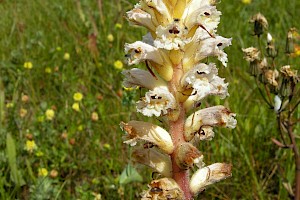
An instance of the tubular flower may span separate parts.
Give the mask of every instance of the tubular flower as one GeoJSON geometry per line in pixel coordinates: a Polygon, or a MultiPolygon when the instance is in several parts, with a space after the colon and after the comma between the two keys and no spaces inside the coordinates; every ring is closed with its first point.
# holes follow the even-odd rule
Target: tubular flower
{"type": "Polygon", "coordinates": [[[231,176],[231,166],[230,164],[220,163],[216,163],[200,169],[199,169],[195,172],[191,178],[190,184],[190,188],[193,193],[196,194],[200,192],[205,189],[205,187],[214,183],[222,180],[227,178],[231,176]]]}
{"type": "MultiPolygon", "coordinates": [[[[134,151],[132,156],[136,162],[143,164],[150,167],[155,171],[161,174],[166,177],[171,177],[172,175],[172,168],[171,159],[169,155],[166,155],[159,152],[156,149],[152,148],[148,148],[150,149],[138,149],[134,151]]],[[[144,145],[145,148],[148,147],[145,145],[149,145],[151,146],[153,145],[149,144],[144,145]]]]}
{"type": "Polygon", "coordinates": [[[201,100],[209,95],[216,95],[221,97],[222,99],[229,95],[227,91],[227,88],[228,84],[225,84],[223,79],[217,76],[218,75],[218,71],[215,65],[216,64],[211,64],[207,65],[202,63],[197,65],[186,73],[183,77],[181,81],[182,87],[186,89],[192,88],[193,90],[191,94],[186,103],[192,101],[193,103],[197,102],[201,100]]]}
{"type": "Polygon", "coordinates": [[[189,0],[185,1],[167,0],[140,0],[131,11],[126,11],[126,17],[132,25],[141,26],[147,29],[148,33],[143,37],[142,41],[137,41],[130,44],[125,44],[125,52],[128,65],[145,64],[147,70],[135,68],[123,71],[124,79],[123,84],[125,88],[141,88],[145,95],[136,102],[136,110],[144,116],[153,117],[160,117],[161,121],[168,130],[147,122],[136,121],[122,122],[121,129],[126,133],[123,137],[125,143],[135,147],[138,141],[143,143],[143,148],[134,149],[132,156],[135,162],[148,166],[165,177],[151,182],[148,190],[142,193],[142,200],[166,200],[170,199],[179,200],[191,200],[208,185],[230,176],[231,172],[230,165],[218,163],[204,167],[204,156],[196,147],[199,142],[205,140],[211,140],[214,136],[213,127],[218,126],[232,128],[236,127],[235,115],[222,105],[198,110],[186,119],[186,114],[192,107],[197,108],[203,99],[212,95],[217,96],[222,99],[229,96],[225,79],[218,76],[218,69],[214,63],[205,64],[207,58],[215,57],[221,62],[223,66],[227,66],[228,58],[223,48],[230,46],[232,39],[217,35],[217,28],[220,21],[221,12],[216,9],[216,0],[189,0]],[[189,174],[194,167],[200,168],[193,176],[189,174]]]}
{"type": "Polygon", "coordinates": [[[138,121],[131,121],[127,123],[122,123],[120,124],[122,129],[123,130],[128,134],[124,136],[124,143],[127,143],[133,146],[137,144],[137,140],[143,140],[151,143],[157,146],[163,151],[169,154],[173,152],[174,146],[171,138],[168,132],[164,129],[156,125],[154,125],[150,123],[138,121]]]}
{"type": "Polygon", "coordinates": [[[186,140],[190,141],[197,132],[201,131],[201,127],[204,126],[221,126],[229,128],[235,128],[237,122],[235,118],[235,114],[230,112],[228,109],[223,106],[213,106],[215,107],[211,107],[200,110],[194,113],[188,117],[185,123],[185,131],[184,135],[186,140]]]}
{"type": "Polygon", "coordinates": [[[134,68],[130,70],[124,70],[122,73],[125,77],[123,84],[126,88],[136,88],[141,87],[153,90],[155,87],[162,86],[167,86],[166,82],[165,82],[161,79],[158,76],[157,78],[153,76],[150,72],[136,68],[134,68]]]}

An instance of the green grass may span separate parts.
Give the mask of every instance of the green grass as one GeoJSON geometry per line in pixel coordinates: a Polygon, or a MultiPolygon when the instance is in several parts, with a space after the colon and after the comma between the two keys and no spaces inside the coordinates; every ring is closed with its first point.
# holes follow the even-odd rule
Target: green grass
{"type": "MultiPolygon", "coordinates": [[[[151,179],[151,175],[147,169],[142,167],[137,168],[144,178],[142,183],[133,183],[122,186],[119,183],[119,176],[130,161],[130,148],[122,143],[119,122],[131,119],[145,119],[135,111],[133,102],[139,98],[139,94],[133,94],[122,90],[120,70],[114,69],[114,61],[124,59],[123,45],[140,39],[146,30],[129,26],[123,16],[126,11],[132,8],[136,1],[123,1],[119,0],[103,1],[103,9],[100,13],[97,1],[84,0],[46,1],[41,0],[31,1],[1,0],[0,5],[0,76],[2,87],[0,87],[0,110],[0,198],[4,200],[13,199],[94,199],[93,192],[100,193],[104,199],[135,199],[151,179]],[[80,113],[72,109],[74,92],[80,92],[85,96],[80,103],[80,113]],[[27,138],[32,136],[38,147],[32,154],[24,150],[27,138]],[[54,169],[58,172],[58,177],[38,177],[38,168],[46,168],[49,172],[54,169]],[[51,121],[44,119],[46,110],[51,108],[55,110],[55,118],[51,121]],[[8,144],[15,143],[15,155],[7,150],[7,136],[12,138],[8,144]],[[24,69],[23,64],[28,61],[33,62],[32,70],[24,69]],[[92,112],[98,112],[99,120],[94,122],[91,117],[92,112]],[[27,110],[27,114],[22,118],[19,113],[22,108],[27,110]],[[114,39],[113,43],[107,40],[107,34],[113,34],[114,39]],[[29,102],[23,102],[21,95],[29,95],[29,102]],[[70,54],[70,60],[63,59],[65,52],[70,54]],[[16,181],[14,176],[19,176],[25,181],[16,181]],[[13,103],[14,107],[6,108],[7,103],[13,103]],[[122,28],[116,28],[115,23],[120,23],[122,28]],[[51,73],[44,72],[47,67],[51,69],[51,73]],[[16,159],[15,165],[9,163],[16,159]],[[12,175],[18,171],[20,175],[12,175]]],[[[269,22],[269,30],[275,39],[280,52],[284,52],[286,32],[291,26],[300,29],[299,20],[300,1],[292,0],[288,3],[284,0],[255,0],[249,5],[245,5],[236,0],[223,0],[217,7],[223,13],[219,30],[220,35],[233,38],[233,45],[226,49],[229,59],[228,68],[220,67],[220,73],[230,83],[229,88],[230,97],[224,100],[209,98],[206,105],[224,104],[237,114],[238,126],[235,130],[216,129],[217,135],[212,141],[201,143],[200,149],[204,152],[205,163],[226,162],[233,164],[233,174],[232,178],[214,185],[204,192],[201,199],[287,199],[288,195],[282,184],[284,180],[292,184],[294,171],[292,151],[279,149],[271,141],[271,137],[279,138],[274,111],[268,109],[261,98],[252,77],[247,73],[248,65],[243,59],[241,49],[257,44],[255,38],[251,35],[252,25],[248,23],[249,18],[258,12],[264,13],[269,22]]],[[[299,56],[290,61],[300,70],[299,56]]],[[[287,58],[280,58],[279,63],[286,64],[287,58]]],[[[298,126],[296,132],[300,131],[298,126]]]]}

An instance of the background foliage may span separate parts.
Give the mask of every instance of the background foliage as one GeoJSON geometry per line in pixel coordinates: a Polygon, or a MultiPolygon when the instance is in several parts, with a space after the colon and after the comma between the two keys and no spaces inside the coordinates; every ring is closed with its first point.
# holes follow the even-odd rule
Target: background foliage
{"type": "MultiPolygon", "coordinates": [[[[121,141],[122,133],[118,125],[121,120],[142,119],[142,115],[135,113],[134,102],[140,95],[140,91],[127,91],[122,89],[121,64],[115,61],[124,61],[123,45],[140,39],[146,30],[128,26],[123,14],[134,6],[136,1],[116,0],[102,1],[102,9],[98,1],[78,0],[51,1],[1,0],[0,5],[0,80],[0,199],[97,199],[101,193],[103,199],[135,199],[151,179],[151,174],[145,167],[137,167],[137,171],[130,166],[130,148],[121,141]],[[74,100],[73,95],[78,92],[83,95],[82,101],[74,100]],[[50,108],[55,114],[51,120],[45,112],[50,108]],[[25,62],[32,62],[32,69],[24,68],[25,62]],[[30,149],[28,142],[34,141],[37,148],[30,149]],[[72,106],[78,102],[79,110],[72,106]],[[137,172],[143,175],[142,182],[137,172]],[[128,178],[134,181],[126,184],[128,178]]],[[[269,31],[273,36],[280,52],[284,53],[286,33],[291,26],[300,29],[299,19],[300,0],[254,0],[249,5],[237,0],[223,0],[217,7],[223,13],[219,30],[220,35],[233,38],[233,45],[226,50],[229,56],[229,63],[227,68],[220,67],[220,74],[230,83],[229,88],[230,97],[221,101],[216,98],[208,98],[202,107],[223,103],[237,114],[238,126],[233,131],[218,128],[216,136],[212,141],[203,143],[199,147],[205,155],[205,163],[226,162],[233,164],[233,177],[211,187],[201,195],[202,199],[288,199],[288,194],[283,185],[293,184],[294,171],[291,150],[280,149],[271,142],[271,137],[278,138],[275,113],[267,108],[260,96],[253,79],[247,72],[248,64],[243,59],[241,48],[256,45],[256,41],[252,34],[252,26],[248,22],[249,18],[258,12],[264,13],[269,22],[269,31]]],[[[300,70],[299,57],[295,57],[290,61],[296,69],[300,70]]],[[[286,64],[287,59],[283,56],[278,63],[286,64]]]]}

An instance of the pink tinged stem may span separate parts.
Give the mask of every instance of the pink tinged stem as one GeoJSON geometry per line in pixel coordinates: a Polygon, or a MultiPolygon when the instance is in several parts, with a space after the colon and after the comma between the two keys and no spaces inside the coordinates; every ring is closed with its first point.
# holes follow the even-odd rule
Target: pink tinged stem
{"type": "MultiPolygon", "coordinates": [[[[189,187],[189,170],[185,170],[180,168],[177,164],[175,160],[175,153],[172,153],[171,156],[172,163],[173,177],[172,177],[177,183],[183,192],[185,197],[185,200],[192,200],[193,198],[192,194],[189,187]]],[[[177,120],[175,121],[170,121],[169,123],[170,127],[169,131],[172,137],[172,139],[175,149],[181,144],[185,142],[184,135],[185,110],[181,102],[178,107],[179,111],[179,116],[177,120]]],[[[178,86],[182,73],[182,69],[181,65],[174,67],[174,71],[172,80],[169,83],[169,88],[175,97],[176,95],[178,86]]]]}

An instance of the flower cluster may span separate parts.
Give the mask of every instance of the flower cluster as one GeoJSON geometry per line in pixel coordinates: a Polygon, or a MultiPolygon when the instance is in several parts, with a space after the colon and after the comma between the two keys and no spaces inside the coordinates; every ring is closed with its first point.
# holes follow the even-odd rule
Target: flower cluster
{"type": "Polygon", "coordinates": [[[221,12],[217,11],[214,0],[180,0],[176,1],[154,0],[141,0],[132,10],[127,12],[127,18],[131,24],[144,27],[148,30],[142,41],[137,41],[131,44],[125,44],[125,50],[128,66],[145,62],[147,70],[135,68],[121,72],[125,77],[123,84],[125,88],[143,88],[147,90],[144,97],[140,98],[136,105],[137,111],[148,117],[161,117],[164,123],[163,127],[140,121],[130,121],[126,123],[122,122],[121,127],[126,133],[123,138],[125,143],[135,146],[139,143],[144,144],[134,149],[133,156],[135,161],[148,166],[166,178],[151,181],[148,191],[143,192],[142,199],[191,199],[203,190],[206,186],[231,176],[231,164],[217,163],[207,166],[203,162],[203,155],[193,144],[199,140],[210,140],[214,137],[213,127],[221,127],[234,128],[236,124],[235,114],[223,106],[215,106],[198,110],[186,118],[186,113],[194,109],[200,108],[201,103],[207,96],[214,95],[223,99],[229,95],[227,90],[228,84],[218,76],[218,69],[216,64],[207,62],[209,57],[216,57],[225,67],[227,63],[227,55],[224,51],[225,47],[231,45],[231,38],[227,38],[217,35],[217,27],[219,23],[221,12]],[[189,174],[190,168],[199,168],[190,178],[189,174]]]}

